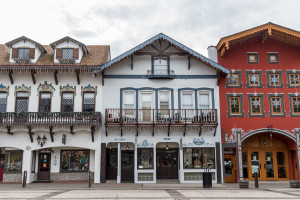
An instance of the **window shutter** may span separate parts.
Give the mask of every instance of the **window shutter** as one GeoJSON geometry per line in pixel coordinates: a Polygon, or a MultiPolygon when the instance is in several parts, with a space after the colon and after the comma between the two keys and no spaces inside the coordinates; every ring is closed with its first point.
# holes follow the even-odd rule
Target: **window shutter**
{"type": "Polygon", "coordinates": [[[35,48],[30,48],[29,51],[29,57],[32,59],[36,58],[35,57],[35,48]]]}
{"type": "Polygon", "coordinates": [[[78,48],[74,48],[73,51],[73,58],[78,59],[79,57],[79,49],[78,48]]]}
{"type": "Polygon", "coordinates": [[[62,49],[60,48],[56,48],[56,59],[62,58],[62,49]]]}
{"type": "Polygon", "coordinates": [[[18,48],[12,48],[12,56],[13,60],[14,58],[18,58],[18,48]]]}

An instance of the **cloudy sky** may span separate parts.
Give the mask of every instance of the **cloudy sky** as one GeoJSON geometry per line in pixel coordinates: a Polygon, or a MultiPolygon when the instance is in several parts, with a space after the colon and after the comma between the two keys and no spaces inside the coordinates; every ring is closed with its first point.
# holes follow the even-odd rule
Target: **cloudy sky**
{"type": "Polygon", "coordinates": [[[208,45],[216,45],[220,38],[243,30],[269,22],[276,23],[296,30],[300,30],[300,1],[296,0],[172,0],[84,0],[11,0],[1,2],[0,20],[1,19],[0,43],[5,43],[23,35],[28,37],[42,44],[49,44],[67,35],[86,44],[106,44],[111,45],[112,58],[126,51],[157,34],[162,32],[180,42],[206,56],[208,45]]]}

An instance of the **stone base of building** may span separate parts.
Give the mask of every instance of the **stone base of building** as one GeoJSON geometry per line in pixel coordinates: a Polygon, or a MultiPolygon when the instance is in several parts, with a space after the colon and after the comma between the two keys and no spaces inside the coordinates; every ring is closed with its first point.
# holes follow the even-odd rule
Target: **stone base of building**
{"type": "Polygon", "coordinates": [[[3,181],[1,182],[6,183],[21,183],[22,181],[22,173],[4,173],[3,176],[3,181]]]}
{"type": "MultiPolygon", "coordinates": [[[[51,173],[50,176],[50,181],[88,181],[88,172],[71,172],[67,173],[51,173]]],[[[91,172],[91,177],[93,181],[94,179],[94,172],[91,172]]],[[[35,180],[38,180],[37,175],[37,173],[35,173],[35,180]]]]}

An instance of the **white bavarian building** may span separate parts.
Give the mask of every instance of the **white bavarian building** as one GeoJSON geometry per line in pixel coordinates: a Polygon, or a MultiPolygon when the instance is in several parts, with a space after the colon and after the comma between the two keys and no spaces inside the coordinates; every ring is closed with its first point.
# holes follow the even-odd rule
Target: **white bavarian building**
{"type": "MultiPolygon", "coordinates": [[[[219,91],[218,80],[219,76],[226,75],[229,71],[215,62],[205,57],[167,36],[161,33],[119,56],[100,66],[99,70],[93,71],[102,78],[102,106],[103,122],[101,134],[101,182],[108,180],[114,180],[118,182],[155,183],[161,179],[177,179],[181,183],[201,183],[203,174],[209,167],[214,183],[221,183],[223,179],[221,163],[222,159],[221,147],[219,91]]],[[[211,52],[213,56],[217,56],[216,52],[211,52]]]]}
{"type": "Polygon", "coordinates": [[[26,37],[21,37],[0,46],[0,182],[21,182],[23,172],[27,172],[27,182],[40,181],[88,180],[88,171],[94,173],[94,182],[100,182],[100,152],[102,96],[101,86],[99,78],[94,76],[93,70],[98,69],[100,65],[110,60],[110,46],[92,45],[86,45],[69,37],[63,38],[49,45],[42,45],[26,37]]]}

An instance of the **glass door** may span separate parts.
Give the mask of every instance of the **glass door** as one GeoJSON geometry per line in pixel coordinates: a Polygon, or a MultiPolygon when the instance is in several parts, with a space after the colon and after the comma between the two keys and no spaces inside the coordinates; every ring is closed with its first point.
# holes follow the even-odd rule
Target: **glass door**
{"type": "Polygon", "coordinates": [[[275,176],[274,169],[274,160],[273,155],[274,155],[272,151],[264,151],[266,152],[262,152],[264,153],[264,156],[265,160],[264,158],[265,164],[264,162],[264,167],[263,171],[265,179],[270,180],[274,180],[275,176]]]}
{"type": "Polygon", "coordinates": [[[286,179],[288,178],[288,174],[286,173],[288,173],[287,164],[288,163],[287,158],[287,152],[285,151],[277,151],[276,154],[277,165],[277,169],[278,179],[286,179]]]}
{"type": "Polygon", "coordinates": [[[225,155],[224,158],[225,177],[225,182],[228,183],[234,183],[235,181],[235,160],[234,155],[225,155]]]}
{"type": "Polygon", "coordinates": [[[152,121],[152,93],[142,93],[141,96],[141,100],[142,100],[141,104],[142,112],[142,116],[143,122],[147,122],[152,121]]]}
{"type": "Polygon", "coordinates": [[[250,165],[251,173],[251,178],[254,179],[255,172],[256,173],[257,173],[260,180],[261,178],[261,164],[259,158],[260,158],[259,151],[251,151],[250,154],[250,163],[249,161],[250,165]]]}

